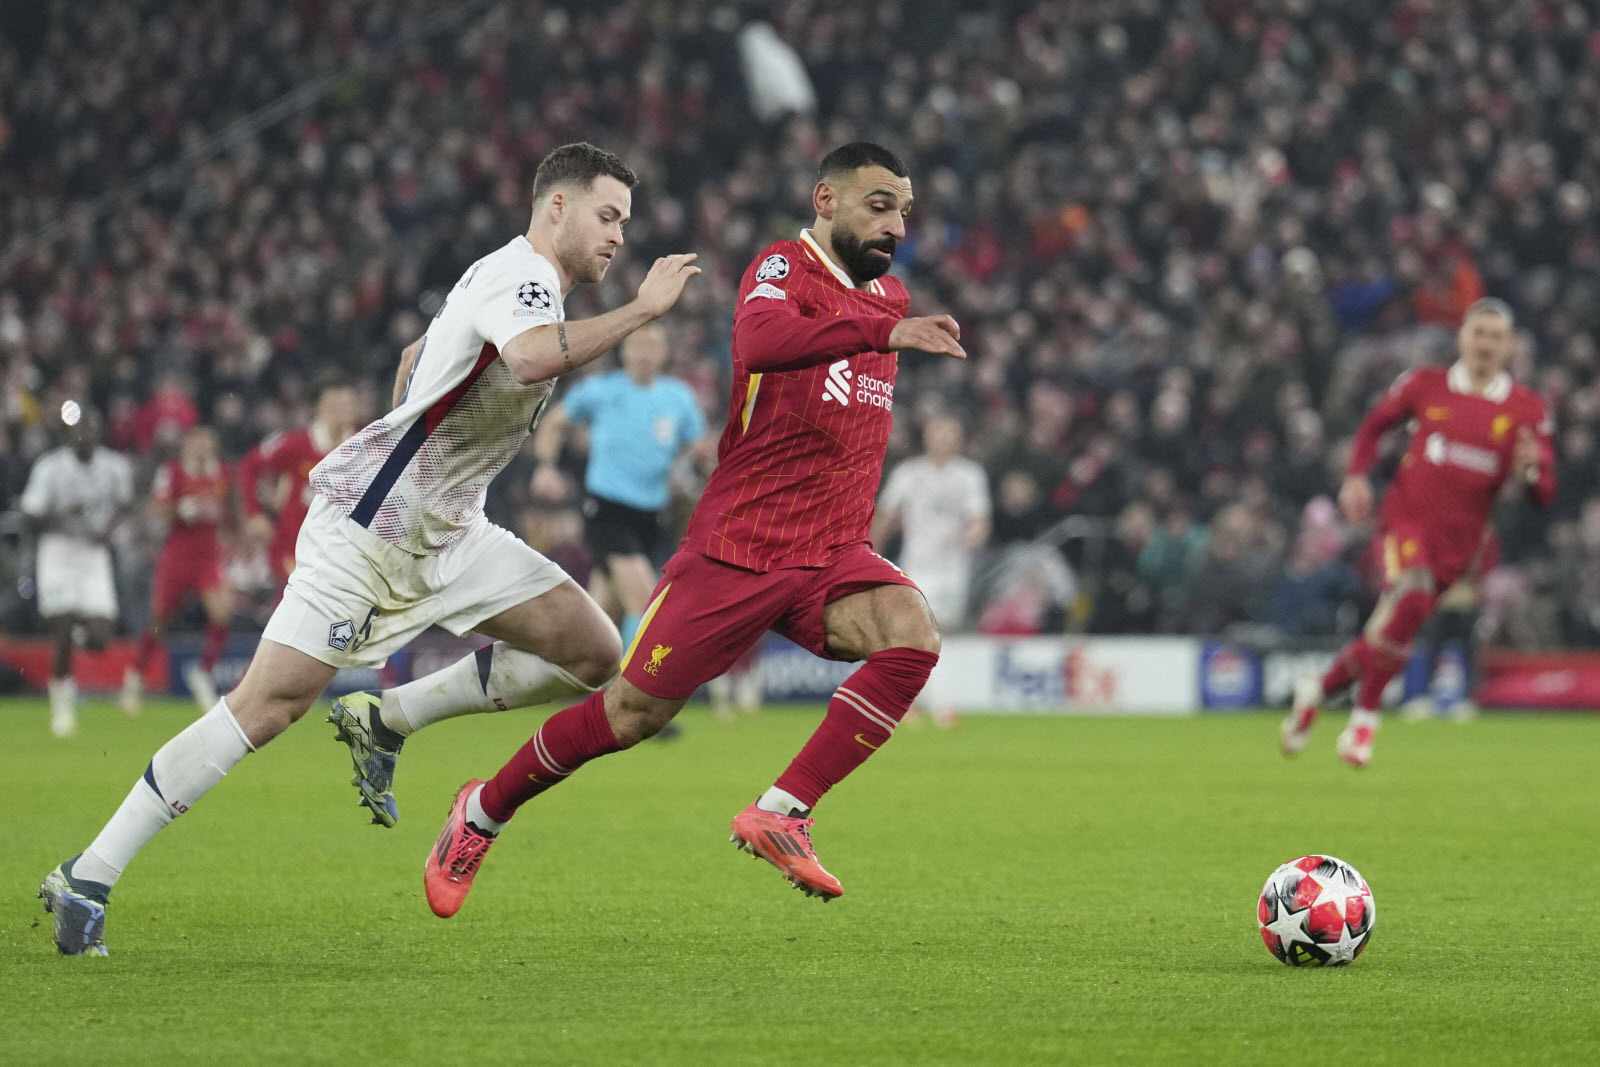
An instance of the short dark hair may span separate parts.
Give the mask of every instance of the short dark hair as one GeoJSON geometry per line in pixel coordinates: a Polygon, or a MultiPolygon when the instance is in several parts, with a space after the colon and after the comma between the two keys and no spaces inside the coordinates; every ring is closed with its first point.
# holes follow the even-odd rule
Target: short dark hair
{"type": "Polygon", "coordinates": [[[871,142],[859,141],[849,143],[836,148],[828,153],[821,162],[818,169],[818,181],[825,180],[838,174],[868,166],[880,166],[888,170],[897,177],[906,177],[909,171],[899,157],[883,146],[871,142]]]}
{"type": "Polygon", "coordinates": [[[614,178],[631,189],[638,184],[637,175],[615,154],[586,142],[580,142],[559,146],[546,155],[536,170],[533,189],[533,198],[536,203],[557,185],[575,183],[587,189],[594,180],[602,175],[614,178]]]}

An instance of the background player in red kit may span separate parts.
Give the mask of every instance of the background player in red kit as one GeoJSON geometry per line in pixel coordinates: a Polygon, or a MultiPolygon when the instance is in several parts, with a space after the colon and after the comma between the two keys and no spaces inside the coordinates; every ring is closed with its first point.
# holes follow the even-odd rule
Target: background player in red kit
{"type": "Polygon", "coordinates": [[[1403,375],[1367,415],[1358,431],[1339,501],[1349,521],[1364,522],[1371,514],[1373,494],[1368,477],[1383,432],[1407,419],[1415,426],[1407,452],[1383,502],[1378,541],[1385,583],[1382,597],[1362,635],[1346,646],[1324,677],[1304,679],[1297,688],[1293,707],[1281,730],[1283,751],[1291,755],[1303,749],[1322,702],[1353,684],[1358,686],[1350,724],[1337,741],[1340,758],[1359,768],[1370,760],[1384,688],[1406,663],[1410,645],[1445,589],[1473,571],[1490,540],[1489,518],[1497,496],[1508,477],[1518,480],[1537,504],[1547,506],[1555,494],[1553,432],[1542,397],[1514,383],[1507,369],[1513,346],[1513,315],[1506,303],[1492,298],[1477,301],[1466,312],[1458,337],[1459,360],[1449,368],[1425,367],[1403,375]]]}
{"type": "Polygon", "coordinates": [[[331,377],[320,380],[314,417],[308,427],[274,433],[239,461],[238,482],[248,535],[265,546],[280,587],[294,566],[296,540],[313,495],[309,481],[310,470],[357,429],[355,389],[347,380],[331,377]]]}
{"type": "Polygon", "coordinates": [[[520,805],[558,783],[590,759],[631,746],[662,728],[699,686],[726,670],[770,628],[822,656],[865,663],[838,688],[817,731],[770,789],[732,821],[735,843],[772,863],[800,890],[829,899],[844,891],[811,850],[810,811],[824,793],[886,742],[936,664],[940,638],[925,601],[910,579],[872,550],[868,534],[892,420],[898,349],[965,358],[951,317],[907,318],[908,296],[899,280],[886,276],[913,200],[906,168],[886,148],[853,142],[823,159],[813,194],[816,221],[795,240],[780,241],[759,252],[741,280],[733,330],[733,375],[729,419],[719,445],[719,460],[676,555],[667,564],[617,678],[604,690],[550,718],[492,780],[463,785],[425,870],[429,904],[442,917],[457,911],[494,836],[520,805]]]}
{"type": "Polygon", "coordinates": [[[155,569],[149,622],[139,639],[135,663],[125,675],[123,697],[125,710],[136,711],[142,690],[142,677],[160,646],[168,624],[192,594],[199,597],[207,619],[201,659],[185,673],[185,681],[201,707],[208,710],[217,700],[211,673],[224,647],[232,611],[232,591],[225,581],[219,528],[228,513],[230,483],[214,433],[203,425],[186,431],[178,457],[159,468],[152,489],[153,503],[167,527],[167,535],[155,569]]]}

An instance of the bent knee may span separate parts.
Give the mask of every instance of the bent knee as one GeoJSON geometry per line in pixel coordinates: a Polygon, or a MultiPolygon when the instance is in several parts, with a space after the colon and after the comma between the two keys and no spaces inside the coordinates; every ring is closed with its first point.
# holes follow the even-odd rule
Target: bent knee
{"type": "Polygon", "coordinates": [[[621,653],[620,648],[613,655],[600,659],[586,659],[571,666],[568,670],[573,677],[592,692],[601,689],[618,674],[618,665],[621,653]]]}
{"type": "Polygon", "coordinates": [[[598,635],[584,654],[565,666],[566,670],[577,680],[592,691],[602,688],[619,673],[619,666],[623,652],[620,639],[614,627],[598,635]]]}
{"type": "Polygon", "coordinates": [[[917,617],[906,620],[905,625],[898,627],[891,647],[908,648],[938,656],[942,646],[942,635],[937,622],[926,608],[917,617]]]}
{"type": "Polygon", "coordinates": [[[609,688],[606,692],[605,708],[608,721],[620,747],[629,748],[654,735],[666,726],[681,707],[683,702],[653,697],[624,682],[609,688]]]}

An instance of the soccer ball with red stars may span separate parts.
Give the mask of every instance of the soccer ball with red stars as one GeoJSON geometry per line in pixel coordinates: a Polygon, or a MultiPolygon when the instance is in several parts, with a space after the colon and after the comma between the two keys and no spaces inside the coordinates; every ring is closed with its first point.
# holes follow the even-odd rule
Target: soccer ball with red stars
{"type": "Polygon", "coordinates": [[[1282,963],[1294,966],[1337,966],[1350,963],[1367,947],[1375,922],[1375,901],[1367,882],[1353,866],[1333,856],[1313,853],[1280,865],[1268,878],[1257,902],[1260,934],[1268,950],[1282,963]]]}

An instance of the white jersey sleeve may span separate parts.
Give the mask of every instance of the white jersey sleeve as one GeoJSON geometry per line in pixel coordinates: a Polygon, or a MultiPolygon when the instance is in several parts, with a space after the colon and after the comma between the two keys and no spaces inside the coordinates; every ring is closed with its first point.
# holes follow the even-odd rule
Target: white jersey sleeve
{"type": "Polygon", "coordinates": [[[311,487],[338,510],[384,540],[420,556],[435,553],[458,541],[473,522],[480,521],[488,483],[517,455],[554,387],[554,380],[524,385],[499,356],[504,346],[526,330],[564,319],[559,279],[553,265],[520,236],[472,265],[452,289],[426,332],[399,405],[328,454],[311,472],[311,487]]]}
{"type": "Polygon", "coordinates": [[[473,302],[475,330],[502,352],[513,338],[531,328],[557,323],[562,317],[559,283],[552,266],[541,256],[536,256],[536,264],[544,269],[516,270],[517,264],[498,263],[493,265],[494,273],[481,281],[481,287],[473,302]]]}
{"type": "Polygon", "coordinates": [[[55,510],[55,479],[52,471],[57,453],[52,451],[41,456],[31,468],[26,486],[19,502],[20,508],[24,514],[37,519],[47,518],[55,510]]]}

